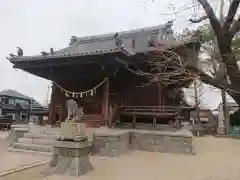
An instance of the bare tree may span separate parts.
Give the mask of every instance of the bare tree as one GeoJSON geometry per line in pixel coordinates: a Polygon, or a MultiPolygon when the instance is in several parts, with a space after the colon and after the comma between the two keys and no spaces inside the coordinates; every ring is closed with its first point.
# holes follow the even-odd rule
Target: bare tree
{"type": "Polygon", "coordinates": [[[222,23],[221,24],[220,18],[217,17],[210,3],[206,0],[197,0],[201,5],[205,11],[205,15],[201,17],[194,19],[189,19],[193,23],[197,23],[201,22],[205,20],[209,20],[211,27],[216,38],[216,41],[221,59],[216,59],[220,67],[218,71],[223,73],[219,73],[218,77],[213,77],[202,71],[196,68],[193,68],[194,72],[199,74],[201,80],[207,84],[210,84],[216,87],[225,91],[240,105],[240,84],[238,83],[240,79],[240,72],[238,68],[237,61],[237,56],[234,52],[232,48],[232,44],[233,40],[236,36],[240,29],[240,16],[236,16],[237,11],[239,7],[240,0],[232,0],[229,5],[228,12],[222,23]]]}
{"type": "MultiPolygon", "coordinates": [[[[203,25],[205,26],[201,26],[202,38],[203,42],[202,47],[202,53],[203,53],[209,57],[204,59],[206,60],[205,61],[200,63],[204,66],[206,67],[201,69],[205,69],[205,72],[209,72],[211,76],[215,78],[216,79],[223,79],[227,82],[226,66],[222,63],[221,54],[218,48],[218,44],[217,39],[211,27],[211,25],[207,24],[203,25]],[[205,66],[211,66],[209,67],[205,68],[207,67],[205,66]]],[[[222,87],[221,92],[222,100],[224,112],[225,125],[225,129],[226,133],[228,132],[229,122],[229,115],[226,100],[226,87],[224,90],[222,87]]],[[[219,17],[219,21],[223,26],[224,22],[224,11],[223,13],[224,5],[226,4],[224,0],[220,0],[219,17]]],[[[237,45],[235,42],[232,46],[232,48],[236,49],[237,45]]],[[[233,41],[234,42],[236,41],[236,37],[233,41]]]]}
{"type": "Polygon", "coordinates": [[[203,95],[202,90],[202,83],[198,81],[197,82],[197,78],[194,78],[193,83],[194,93],[194,97],[196,112],[196,114],[197,126],[198,124],[197,129],[197,136],[200,136],[201,118],[200,120],[200,107],[202,95],[203,95]]]}

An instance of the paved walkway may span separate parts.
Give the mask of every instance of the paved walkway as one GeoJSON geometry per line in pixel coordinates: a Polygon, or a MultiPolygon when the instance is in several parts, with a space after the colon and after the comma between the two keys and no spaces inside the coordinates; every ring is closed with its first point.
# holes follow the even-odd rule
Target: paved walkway
{"type": "Polygon", "coordinates": [[[0,131],[0,140],[3,140],[8,136],[9,132],[10,131],[0,131]]]}
{"type": "Polygon", "coordinates": [[[48,160],[50,158],[46,156],[44,156],[34,155],[25,153],[7,152],[7,145],[4,139],[2,138],[0,138],[0,173],[5,172],[10,170],[19,168],[25,166],[48,160]]]}
{"type": "Polygon", "coordinates": [[[196,156],[186,155],[170,154],[143,152],[137,151],[131,152],[118,158],[113,158],[91,157],[91,161],[95,169],[95,170],[79,178],[59,176],[55,175],[47,177],[40,176],[40,172],[44,169],[40,167],[23,172],[17,173],[14,175],[4,178],[3,180],[48,180],[63,180],[67,179],[72,180],[121,180],[123,179],[128,180],[140,180],[144,179],[157,180],[161,179],[164,180],[240,180],[240,140],[228,139],[220,139],[212,137],[195,138],[196,156]]]}

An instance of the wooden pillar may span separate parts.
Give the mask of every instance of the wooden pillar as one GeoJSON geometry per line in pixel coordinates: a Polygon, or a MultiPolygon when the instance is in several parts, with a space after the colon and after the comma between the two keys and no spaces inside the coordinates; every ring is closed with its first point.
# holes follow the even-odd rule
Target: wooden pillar
{"type": "Polygon", "coordinates": [[[53,125],[55,122],[55,108],[56,110],[55,105],[55,100],[56,92],[57,88],[55,84],[53,84],[52,87],[51,101],[49,107],[49,111],[48,124],[49,124],[53,125]]]}
{"type": "Polygon", "coordinates": [[[107,81],[106,79],[104,87],[104,91],[103,94],[104,92],[103,98],[104,96],[104,124],[106,127],[108,123],[108,119],[109,115],[108,117],[109,109],[109,78],[107,78],[107,81]]]}
{"type": "Polygon", "coordinates": [[[153,127],[155,130],[156,126],[156,116],[153,116],[153,127]]]}
{"type": "Polygon", "coordinates": [[[132,126],[134,130],[136,127],[136,116],[133,116],[133,123],[132,126]]]}
{"type": "Polygon", "coordinates": [[[52,103],[50,103],[49,108],[48,124],[54,125],[52,124],[54,124],[55,114],[55,105],[52,103]]]}
{"type": "Polygon", "coordinates": [[[180,122],[179,117],[176,117],[176,128],[179,129],[180,129],[180,122]]]}
{"type": "Polygon", "coordinates": [[[59,118],[60,122],[61,122],[65,121],[63,119],[63,105],[61,103],[60,108],[59,118]]]}
{"type": "Polygon", "coordinates": [[[160,84],[158,86],[158,105],[161,106],[162,106],[162,88],[160,84]]]}

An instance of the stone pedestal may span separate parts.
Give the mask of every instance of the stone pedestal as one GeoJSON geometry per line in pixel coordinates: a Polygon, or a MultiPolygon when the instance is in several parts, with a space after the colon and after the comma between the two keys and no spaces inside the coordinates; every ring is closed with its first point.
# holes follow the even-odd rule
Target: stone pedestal
{"type": "Polygon", "coordinates": [[[54,150],[51,162],[50,163],[50,168],[47,169],[47,172],[51,174],[54,173],[65,175],[76,176],[80,176],[87,173],[89,171],[93,170],[93,167],[89,159],[89,155],[91,151],[92,145],[92,143],[87,141],[81,142],[73,142],[61,141],[57,141],[54,145],[54,150]]]}
{"type": "Polygon", "coordinates": [[[59,140],[67,140],[79,142],[82,141],[87,140],[86,131],[86,123],[84,122],[62,122],[61,124],[60,135],[58,139],[59,140]]]}
{"type": "Polygon", "coordinates": [[[89,160],[89,155],[92,149],[92,143],[88,141],[87,140],[87,136],[86,138],[85,131],[86,127],[84,122],[78,122],[80,123],[72,122],[62,122],[61,125],[60,137],[55,142],[53,146],[53,154],[52,159],[50,163],[50,168],[45,172],[49,172],[50,174],[55,173],[66,175],[75,176],[79,176],[87,173],[88,171],[93,170],[93,167],[89,160]]]}

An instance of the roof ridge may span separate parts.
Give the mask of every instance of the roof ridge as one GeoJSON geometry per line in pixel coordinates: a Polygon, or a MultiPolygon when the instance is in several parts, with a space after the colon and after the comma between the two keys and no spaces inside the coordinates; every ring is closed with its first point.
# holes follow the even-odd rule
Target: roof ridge
{"type": "Polygon", "coordinates": [[[6,96],[10,96],[19,98],[23,99],[30,100],[32,99],[33,101],[33,98],[25,95],[18,91],[13,89],[6,89],[1,91],[0,90],[0,94],[2,94],[6,96]],[[15,93],[13,94],[8,94],[9,92],[11,93],[15,93]]]}
{"type": "MultiPolygon", "coordinates": [[[[127,39],[131,37],[137,36],[140,34],[155,34],[159,32],[161,30],[170,30],[164,28],[169,24],[165,23],[165,24],[161,24],[154,26],[139,28],[130,30],[120,31],[118,33],[120,37],[127,39]]],[[[77,41],[71,45],[76,45],[86,43],[96,42],[112,40],[114,39],[114,34],[117,32],[109,32],[111,33],[107,33],[98,35],[86,36],[80,37],[76,37],[77,39],[77,41]]]]}

